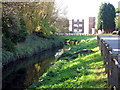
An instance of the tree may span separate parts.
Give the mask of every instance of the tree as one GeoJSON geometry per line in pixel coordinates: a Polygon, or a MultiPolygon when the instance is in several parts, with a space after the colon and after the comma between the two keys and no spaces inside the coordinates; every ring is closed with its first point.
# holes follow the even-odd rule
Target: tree
{"type": "MultiPolygon", "coordinates": [[[[116,29],[120,30],[120,16],[116,16],[115,20],[116,28],[116,29]]],[[[116,13],[120,14],[118,13],[120,13],[120,8],[116,8],[116,13]]]]}
{"type": "Polygon", "coordinates": [[[59,18],[56,22],[56,27],[58,27],[60,29],[59,32],[66,33],[68,31],[69,27],[69,20],[67,18],[63,17],[59,18]]]}
{"type": "Polygon", "coordinates": [[[25,41],[27,35],[31,34],[35,34],[41,37],[48,38],[50,37],[50,35],[55,33],[57,29],[56,28],[55,24],[58,18],[58,10],[55,9],[54,2],[21,2],[3,2],[2,5],[2,23],[3,41],[3,49],[6,49],[8,51],[15,51],[12,49],[14,49],[14,45],[17,45],[17,43],[25,41]],[[12,46],[13,46],[13,47],[9,47],[12,46]]]}
{"type": "Polygon", "coordinates": [[[120,30],[120,16],[118,16],[115,18],[116,28],[116,29],[120,30]]]}
{"type": "Polygon", "coordinates": [[[102,30],[102,27],[103,27],[104,30],[105,32],[110,32],[115,29],[115,17],[116,17],[115,9],[114,6],[111,4],[110,3],[107,4],[107,3],[101,4],[100,9],[99,9],[99,13],[98,13],[98,22],[97,22],[97,29],[101,29],[102,30]],[[102,21],[103,21],[103,22],[102,21]],[[103,23],[103,24],[102,24],[103,23]],[[103,25],[103,26],[102,26],[103,25]]]}
{"type": "Polygon", "coordinates": [[[10,6],[14,4],[12,3],[10,3],[6,2],[8,3],[3,3],[2,6],[3,6],[2,10],[3,8],[2,13],[2,30],[3,34],[2,32],[3,36],[2,41],[3,41],[2,45],[3,49],[7,50],[8,51],[14,51],[15,49],[14,44],[15,46],[18,42],[22,42],[25,41],[27,34],[25,26],[25,23],[23,17],[20,13],[18,15],[18,10],[15,8],[10,6]]]}
{"type": "Polygon", "coordinates": [[[116,8],[116,13],[120,13],[120,8],[116,8]]]}
{"type": "MultiPolygon", "coordinates": [[[[6,21],[3,25],[5,25],[7,21],[7,17],[9,20],[9,21],[8,25],[9,24],[12,26],[14,26],[18,29],[14,29],[10,30],[8,27],[8,29],[4,29],[7,27],[3,27],[3,32],[12,31],[13,33],[15,32],[19,32],[20,28],[21,28],[19,24],[23,24],[18,21],[24,21],[25,24],[23,25],[27,31],[27,33],[31,34],[32,33],[37,31],[38,32],[43,36],[46,35],[47,36],[54,30],[49,29],[51,26],[53,29],[55,21],[58,17],[58,11],[56,11],[54,6],[54,2],[32,2],[34,3],[28,2],[10,2],[8,3],[3,3],[3,22],[6,21]],[[11,22],[13,23],[11,24],[10,24],[10,23],[11,22]],[[19,16],[22,15],[22,17],[19,16]],[[24,18],[23,19],[23,20],[20,19],[24,18]],[[42,35],[43,33],[44,35],[42,35]]],[[[10,27],[12,28],[14,27],[10,27]]],[[[15,40],[14,38],[13,40],[15,40]]]]}

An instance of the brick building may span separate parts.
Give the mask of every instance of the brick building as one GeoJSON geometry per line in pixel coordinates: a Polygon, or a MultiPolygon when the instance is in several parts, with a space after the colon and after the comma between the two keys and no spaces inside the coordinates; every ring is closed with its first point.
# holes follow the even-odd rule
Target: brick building
{"type": "Polygon", "coordinates": [[[95,17],[89,17],[89,31],[90,35],[92,32],[92,28],[95,28],[95,17]]]}

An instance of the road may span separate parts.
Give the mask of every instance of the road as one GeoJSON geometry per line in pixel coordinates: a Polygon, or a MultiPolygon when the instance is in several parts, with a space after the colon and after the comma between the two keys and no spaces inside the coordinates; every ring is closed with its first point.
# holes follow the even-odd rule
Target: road
{"type": "Polygon", "coordinates": [[[112,49],[112,53],[115,54],[120,54],[120,36],[116,35],[112,35],[108,36],[99,36],[108,44],[109,44],[112,49]]]}

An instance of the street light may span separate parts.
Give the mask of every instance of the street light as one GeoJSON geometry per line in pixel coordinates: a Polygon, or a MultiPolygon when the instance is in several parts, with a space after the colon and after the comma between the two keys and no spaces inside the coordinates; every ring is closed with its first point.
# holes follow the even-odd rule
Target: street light
{"type": "Polygon", "coordinates": [[[103,20],[101,21],[102,25],[102,35],[104,31],[103,28],[103,20]]]}

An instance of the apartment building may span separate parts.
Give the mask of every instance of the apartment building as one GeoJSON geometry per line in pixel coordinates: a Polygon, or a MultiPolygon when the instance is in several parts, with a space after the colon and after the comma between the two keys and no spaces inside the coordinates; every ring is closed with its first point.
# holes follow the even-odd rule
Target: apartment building
{"type": "Polygon", "coordinates": [[[72,32],[75,32],[84,33],[84,20],[83,18],[81,22],[78,18],[77,20],[73,19],[72,20],[72,32]]]}

